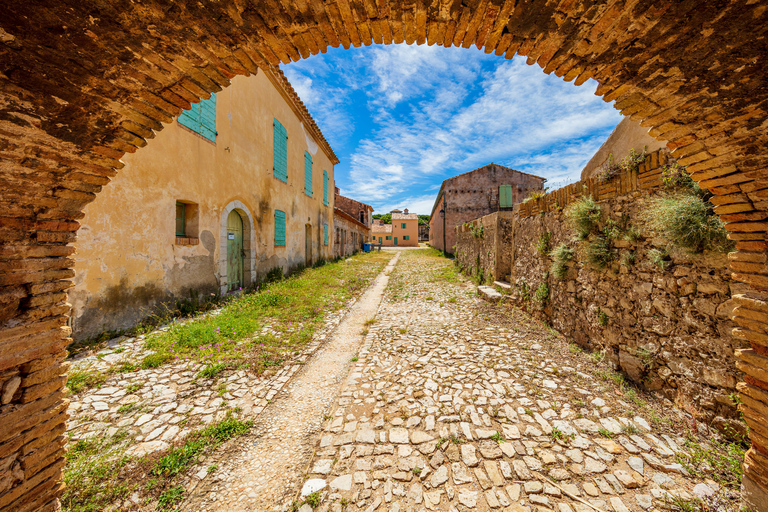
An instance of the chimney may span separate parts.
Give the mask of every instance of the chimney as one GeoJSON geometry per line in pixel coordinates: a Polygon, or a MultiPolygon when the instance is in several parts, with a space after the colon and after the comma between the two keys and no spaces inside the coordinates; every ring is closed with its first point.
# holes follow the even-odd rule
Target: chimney
{"type": "Polygon", "coordinates": [[[340,191],[338,187],[334,187],[335,196],[336,195],[340,195],[340,191]]]}
{"type": "Polygon", "coordinates": [[[409,211],[406,207],[404,210],[404,214],[405,214],[407,215],[409,211]]]}

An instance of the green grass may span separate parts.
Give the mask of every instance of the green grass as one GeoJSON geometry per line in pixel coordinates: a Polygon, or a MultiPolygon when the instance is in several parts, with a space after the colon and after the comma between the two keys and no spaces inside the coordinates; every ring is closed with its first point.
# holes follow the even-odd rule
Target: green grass
{"type": "Polygon", "coordinates": [[[692,438],[685,443],[686,450],[679,452],[675,455],[676,460],[690,473],[695,477],[702,478],[710,478],[724,486],[737,491],[740,487],[743,474],[742,465],[746,449],[743,443],[725,441],[721,442],[713,441],[710,446],[692,438]]]}
{"type": "Polygon", "coordinates": [[[160,494],[158,501],[157,510],[173,510],[177,504],[183,500],[184,486],[176,486],[160,494]]]}
{"type": "Polygon", "coordinates": [[[75,394],[83,390],[94,388],[100,388],[102,384],[106,381],[107,374],[88,369],[73,369],[68,372],[67,386],[71,393],[75,394]]]}
{"type": "Polygon", "coordinates": [[[550,270],[554,277],[560,280],[565,278],[568,270],[567,263],[572,260],[574,253],[573,249],[569,247],[564,243],[561,243],[548,254],[553,261],[552,266],[550,270]]]}
{"type": "MultiPolygon", "coordinates": [[[[175,323],[166,331],[153,333],[147,336],[146,348],[155,351],[138,363],[140,368],[155,368],[171,362],[185,362],[198,369],[206,368],[200,372],[202,377],[210,378],[225,369],[247,364],[255,373],[261,373],[268,368],[281,364],[286,358],[283,354],[292,353],[306,345],[318,328],[322,326],[327,315],[344,307],[347,301],[361,293],[392,256],[385,253],[353,255],[350,262],[338,262],[304,270],[285,279],[267,284],[226,304],[219,315],[204,315],[185,323],[175,323]],[[276,334],[260,334],[261,329],[266,326],[276,334]]],[[[136,368],[130,364],[123,370],[130,371],[136,368]]]]}
{"type": "Polygon", "coordinates": [[[94,512],[104,510],[109,504],[126,497],[131,490],[131,485],[119,478],[124,469],[132,460],[124,454],[125,448],[126,432],[122,431],[113,437],[96,437],[71,443],[67,452],[64,479],[66,489],[61,499],[64,510],[72,512],[94,512]]]}

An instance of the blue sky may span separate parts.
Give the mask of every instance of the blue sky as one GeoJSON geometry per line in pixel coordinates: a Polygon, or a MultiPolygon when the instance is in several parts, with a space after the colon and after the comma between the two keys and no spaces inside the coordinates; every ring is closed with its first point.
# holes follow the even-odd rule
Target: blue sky
{"type": "Polygon", "coordinates": [[[341,161],[335,168],[336,184],[344,195],[371,204],[378,214],[405,207],[416,213],[429,214],[442,180],[492,162],[545,177],[553,188],[578,180],[580,171],[621,119],[619,112],[594,94],[597,83],[590,80],[579,88],[553,75],[545,75],[538,66],[528,66],[521,56],[509,61],[477,49],[398,45],[338,49],[281,67],[341,161]]]}

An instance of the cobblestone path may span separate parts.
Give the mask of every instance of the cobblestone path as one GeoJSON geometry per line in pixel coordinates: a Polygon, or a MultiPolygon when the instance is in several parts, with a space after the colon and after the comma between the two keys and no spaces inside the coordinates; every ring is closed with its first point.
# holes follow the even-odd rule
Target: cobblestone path
{"type": "MultiPolygon", "coordinates": [[[[503,511],[618,512],[673,508],[666,501],[725,494],[713,480],[694,479],[675,459],[676,452],[684,450],[685,440],[670,426],[686,421],[683,414],[655,399],[641,400],[628,387],[621,391],[604,364],[598,364],[553,331],[508,306],[492,306],[477,299],[476,287],[453,276],[450,264],[423,251],[403,253],[357,361],[322,428],[308,472],[297,476],[296,488],[304,483],[303,496],[320,488],[318,511],[503,511]],[[661,409],[675,417],[676,424],[660,418],[661,409]]],[[[250,475],[254,480],[273,477],[261,469],[250,475]]],[[[300,512],[314,510],[305,502],[300,512]]],[[[308,433],[322,420],[318,415],[308,433]]]]}
{"type": "Polygon", "coordinates": [[[349,372],[350,361],[361,347],[366,321],[374,316],[388,282],[388,277],[401,255],[396,254],[384,270],[343,319],[337,328],[299,371],[287,383],[257,419],[253,434],[237,440],[224,451],[216,454],[205,461],[205,466],[215,463],[219,468],[212,477],[206,478],[206,471],[203,467],[197,478],[191,480],[190,497],[183,502],[181,509],[189,511],[215,510],[228,512],[281,510],[283,503],[293,501],[302,483],[299,476],[305,472],[312,455],[325,416],[338,397],[342,382],[349,372]]]}

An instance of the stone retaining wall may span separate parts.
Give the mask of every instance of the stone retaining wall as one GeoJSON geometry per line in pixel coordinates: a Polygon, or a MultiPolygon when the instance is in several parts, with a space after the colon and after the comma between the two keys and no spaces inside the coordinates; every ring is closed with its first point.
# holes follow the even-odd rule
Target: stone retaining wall
{"type": "Polygon", "coordinates": [[[643,388],[660,392],[679,406],[721,429],[744,430],[732,398],[741,375],[736,366],[735,350],[748,347],[748,343],[731,335],[734,324],[730,317],[735,305],[731,296],[747,292],[747,286],[730,279],[726,253],[691,254],[680,250],[671,250],[664,270],[650,262],[649,251],[665,249],[669,243],[662,238],[644,237],[634,241],[617,238],[614,242],[617,257],[606,269],[598,270],[586,263],[580,252],[584,242],[577,242],[562,207],[585,195],[592,195],[600,204],[604,218],[626,223],[643,231],[638,215],[661,188],[661,168],[667,160],[665,152],[655,152],[634,172],[625,173],[604,184],[595,179],[577,183],[551,193],[538,201],[520,205],[509,220],[490,215],[471,223],[484,226],[485,238],[474,238],[470,225],[457,229],[457,263],[474,276],[478,255],[482,271],[511,283],[510,296],[516,304],[547,321],[581,347],[598,352],[643,388]],[[551,274],[552,259],[535,247],[546,233],[550,233],[549,251],[562,242],[574,249],[574,257],[568,265],[567,275],[560,281],[551,274]],[[537,300],[534,293],[545,282],[550,294],[544,304],[537,300]],[[634,255],[634,264],[627,262],[629,253],[634,255]]]}

